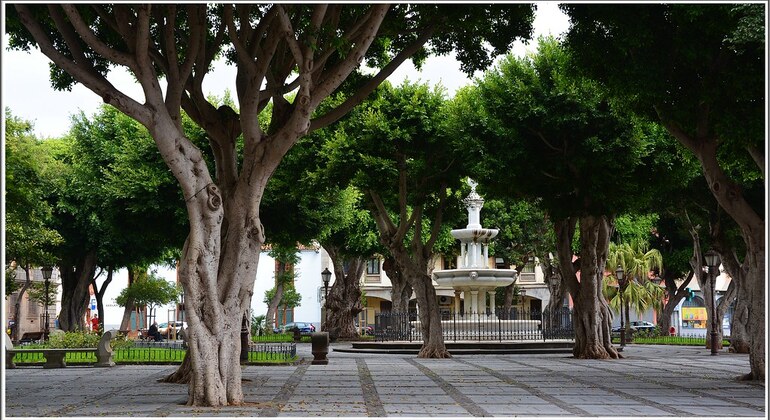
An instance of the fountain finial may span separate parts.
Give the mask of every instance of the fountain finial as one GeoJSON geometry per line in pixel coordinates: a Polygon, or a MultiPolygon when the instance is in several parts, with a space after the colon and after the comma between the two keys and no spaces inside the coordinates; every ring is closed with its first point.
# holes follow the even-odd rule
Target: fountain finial
{"type": "Polygon", "coordinates": [[[474,228],[479,229],[481,228],[480,221],[480,211],[484,204],[484,200],[476,191],[476,186],[479,184],[470,178],[468,178],[466,182],[471,188],[471,192],[463,201],[465,204],[468,211],[469,221],[467,228],[474,228]]]}

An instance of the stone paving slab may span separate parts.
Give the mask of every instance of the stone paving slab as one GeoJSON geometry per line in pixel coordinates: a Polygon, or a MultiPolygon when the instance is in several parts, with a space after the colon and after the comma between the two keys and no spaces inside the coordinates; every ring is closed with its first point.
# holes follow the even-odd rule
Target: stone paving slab
{"type": "MultiPolygon", "coordinates": [[[[766,418],[766,383],[740,382],[734,378],[748,371],[748,356],[725,353],[710,358],[708,349],[634,345],[626,347],[622,360],[579,360],[563,355],[458,355],[451,359],[432,360],[418,359],[411,355],[369,354],[331,352],[329,365],[248,366],[243,369],[245,405],[217,408],[187,407],[187,386],[156,382],[162,377],[174,371],[174,366],[121,365],[113,368],[73,367],[54,369],[27,367],[4,371],[5,401],[3,415],[9,417],[265,417],[471,417],[475,416],[520,417],[654,417],[690,418],[737,417],[766,418]]],[[[300,345],[297,350],[309,359],[309,346],[300,345]]]]}

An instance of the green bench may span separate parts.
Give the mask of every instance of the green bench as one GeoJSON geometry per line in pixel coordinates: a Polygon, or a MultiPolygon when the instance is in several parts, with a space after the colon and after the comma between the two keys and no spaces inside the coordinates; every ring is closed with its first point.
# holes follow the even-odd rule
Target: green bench
{"type": "Polygon", "coordinates": [[[117,330],[111,330],[104,333],[96,348],[46,348],[22,349],[14,348],[13,344],[9,336],[5,333],[6,370],[16,368],[13,358],[15,354],[28,353],[41,353],[45,358],[44,368],[66,368],[65,357],[67,353],[86,352],[92,352],[96,354],[97,362],[94,366],[101,367],[108,367],[115,366],[112,356],[112,349],[109,342],[117,336],[117,330]]]}

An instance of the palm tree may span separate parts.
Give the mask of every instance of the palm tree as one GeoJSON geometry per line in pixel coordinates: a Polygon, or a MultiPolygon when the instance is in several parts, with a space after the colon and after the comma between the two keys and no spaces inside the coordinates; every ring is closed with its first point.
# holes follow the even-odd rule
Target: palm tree
{"type": "MultiPolygon", "coordinates": [[[[649,249],[646,243],[634,242],[617,245],[611,242],[608,256],[606,270],[613,274],[605,278],[603,292],[613,310],[620,310],[620,300],[615,286],[609,282],[611,277],[617,285],[618,281],[614,274],[616,267],[620,266],[624,269],[625,276],[620,288],[623,295],[625,318],[629,319],[630,308],[634,308],[638,314],[652,308],[657,311],[662,307],[665,289],[649,280],[648,275],[651,271],[662,268],[662,256],[659,250],[649,249]]],[[[628,334],[630,329],[630,323],[626,322],[625,327],[628,334]]]]}

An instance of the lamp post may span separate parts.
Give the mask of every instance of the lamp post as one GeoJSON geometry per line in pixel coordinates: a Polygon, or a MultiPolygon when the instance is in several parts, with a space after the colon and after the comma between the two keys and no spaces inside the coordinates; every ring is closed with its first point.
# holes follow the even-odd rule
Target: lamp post
{"type": "Polygon", "coordinates": [[[711,305],[712,309],[711,324],[711,355],[714,356],[718,355],[717,330],[717,325],[716,320],[717,316],[716,309],[716,304],[715,285],[717,276],[717,272],[720,262],[720,255],[712,249],[703,254],[707,266],[711,283],[711,305]]]}
{"type": "Polygon", "coordinates": [[[324,328],[321,330],[328,330],[328,291],[330,279],[332,274],[327,267],[321,273],[322,280],[324,287],[324,328]]]}
{"type": "Polygon", "coordinates": [[[45,266],[41,268],[42,275],[44,279],[45,293],[44,299],[45,303],[45,321],[43,337],[44,340],[47,340],[49,333],[49,315],[48,311],[49,303],[49,289],[50,279],[52,276],[53,268],[49,266],[45,266]]]}
{"type": "Polygon", "coordinates": [[[618,283],[618,288],[620,300],[620,346],[618,351],[623,351],[625,344],[625,333],[624,316],[623,295],[623,291],[624,269],[619,264],[615,272],[618,283]]]}

